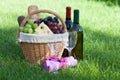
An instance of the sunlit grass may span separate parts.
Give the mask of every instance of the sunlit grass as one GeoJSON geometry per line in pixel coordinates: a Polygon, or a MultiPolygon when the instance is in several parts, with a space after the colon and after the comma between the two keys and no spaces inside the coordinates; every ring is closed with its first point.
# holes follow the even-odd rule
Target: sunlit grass
{"type": "MultiPolygon", "coordinates": [[[[91,1],[81,0],[28,0],[13,0],[15,1],[9,0],[2,0],[0,3],[1,7],[0,8],[0,80],[119,80],[120,78],[120,53],[119,55],[120,49],[120,26],[119,28],[120,22],[120,8],[117,6],[110,7],[103,3],[91,1]],[[27,7],[32,4],[39,5],[37,6],[41,9],[48,9],[52,10],[56,12],[65,19],[65,7],[68,5],[72,7],[72,10],[78,8],[80,11],[80,24],[82,25],[84,32],[84,60],[79,62],[78,66],[72,69],[70,68],[61,70],[56,74],[52,73],[48,73],[43,70],[40,65],[32,65],[28,63],[25,59],[20,46],[16,44],[16,39],[17,37],[16,32],[18,28],[17,17],[21,15],[27,16],[27,7]]],[[[46,16],[43,14],[41,14],[41,18],[42,17],[46,16]]]]}

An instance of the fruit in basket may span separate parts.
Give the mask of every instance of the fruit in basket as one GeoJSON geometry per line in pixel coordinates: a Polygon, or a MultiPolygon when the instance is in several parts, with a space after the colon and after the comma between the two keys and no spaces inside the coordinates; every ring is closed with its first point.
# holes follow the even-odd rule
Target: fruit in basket
{"type": "Polygon", "coordinates": [[[36,32],[39,34],[53,34],[53,33],[43,21],[39,26],[39,27],[35,29],[35,33],[36,32]]]}
{"type": "Polygon", "coordinates": [[[59,22],[57,17],[51,18],[53,17],[49,16],[45,18],[43,18],[45,19],[41,18],[33,22],[37,24],[38,24],[38,25],[43,22],[44,22],[47,26],[49,22],[57,23],[58,25],[59,22]]]}
{"type": "Polygon", "coordinates": [[[57,18],[58,17],[51,18],[53,17],[49,16],[45,18],[43,19],[44,18],[40,18],[40,19],[33,22],[33,20],[31,19],[29,19],[23,29],[18,29],[22,32],[27,33],[31,33],[35,34],[36,33],[41,34],[45,33],[43,34],[47,34],[51,33],[49,34],[54,33],[55,34],[64,33],[63,26],[58,24],[59,22],[57,18]],[[39,29],[38,27],[39,25],[39,29]]]}
{"type": "Polygon", "coordinates": [[[64,32],[63,27],[62,25],[58,25],[57,23],[49,22],[48,25],[50,29],[51,29],[53,33],[57,34],[62,33],[64,32]]]}
{"type": "Polygon", "coordinates": [[[34,29],[35,29],[39,26],[37,24],[33,24],[32,27],[34,29]]]}
{"type": "Polygon", "coordinates": [[[57,23],[58,25],[59,22],[57,17],[51,18],[53,17],[49,16],[45,18],[44,21],[44,22],[47,26],[49,22],[57,23]]]}
{"type": "Polygon", "coordinates": [[[31,27],[27,26],[23,27],[23,30],[20,32],[29,33],[33,33],[33,29],[31,27]]]}
{"type": "MultiPolygon", "coordinates": [[[[58,34],[66,32],[63,30],[63,26],[61,25],[59,25],[59,21],[57,17],[51,18],[53,17],[49,16],[43,19],[44,18],[41,18],[33,22],[39,26],[42,22],[44,22],[54,34],[58,34]]],[[[29,21],[28,22],[29,24],[29,21]]]]}
{"type": "Polygon", "coordinates": [[[24,27],[23,30],[24,33],[28,33],[28,28],[24,27]]]}
{"type": "Polygon", "coordinates": [[[33,22],[39,26],[39,24],[43,22],[43,19],[41,18],[33,22]]]}
{"type": "Polygon", "coordinates": [[[33,29],[31,28],[29,28],[28,31],[28,33],[33,33],[33,29]]]}
{"type": "Polygon", "coordinates": [[[28,24],[33,25],[34,23],[32,19],[29,19],[28,22],[28,24]]]}
{"type": "Polygon", "coordinates": [[[19,27],[19,30],[22,32],[27,33],[36,34],[35,29],[38,28],[38,25],[34,23],[32,19],[29,19],[24,27],[19,27]]]}
{"type": "Polygon", "coordinates": [[[46,17],[47,21],[52,21],[53,20],[51,16],[47,16],[49,17],[46,17]]]}
{"type": "Polygon", "coordinates": [[[29,24],[25,24],[27,25],[24,27],[31,28],[33,27],[29,24]]]}
{"type": "Polygon", "coordinates": [[[55,17],[53,18],[56,23],[60,23],[59,22],[57,17],[55,17]]]}

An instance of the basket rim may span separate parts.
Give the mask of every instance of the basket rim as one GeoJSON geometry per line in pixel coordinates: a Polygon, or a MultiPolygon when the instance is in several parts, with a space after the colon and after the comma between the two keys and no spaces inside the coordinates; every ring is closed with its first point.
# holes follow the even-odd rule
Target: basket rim
{"type": "Polygon", "coordinates": [[[45,43],[58,42],[67,42],[68,40],[68,32],[65,32],[61,34],[31,34],[20,32],[20,37],[18,38],[18,42],[22,42],[33,43],[45,43]]]}

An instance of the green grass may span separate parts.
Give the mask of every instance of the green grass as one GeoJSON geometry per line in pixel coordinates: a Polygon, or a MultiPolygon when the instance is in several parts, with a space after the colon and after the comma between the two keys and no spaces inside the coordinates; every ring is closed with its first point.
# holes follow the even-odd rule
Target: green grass
{"type": "MultiPolygon", "coordinates": [[[[116,6],[109,7],[103,2],[98,2],[82,0],[13,0],[15,1],[9,0],[0,0],[0,80],[120,80],[120,28],[120,7],[116,6]],[[41,65],[32,65],[28,63],[25,59],[20,46],[16,44],[16,41],[17,37],[16,32],[18,28],[17,17],[21,15],[23,15],[27,16],[27,7],[31,4],[35,4],[36,6],[37,4],[40,9],[48,9],[56,11],[59,14],[65,19],[65,8],[68,4],[69,5],[74,9],[76,8],[80,9],[80,23],[83,27],[84,33],[84,60],[79,62],[79,64],[73,69],[70,68],[61,70],[56,74],[52,73],[45,72],[40,66],[41,65]]],[[[40,16],[44,16],[43,14],[40,16]]]]}
{"type": "Polygon", "coordinates": [[[96,1],[101,1],[105,2],[108,6],[112,6],[116,5],[120,6],[120,0],[93,0],[96,1]]]}

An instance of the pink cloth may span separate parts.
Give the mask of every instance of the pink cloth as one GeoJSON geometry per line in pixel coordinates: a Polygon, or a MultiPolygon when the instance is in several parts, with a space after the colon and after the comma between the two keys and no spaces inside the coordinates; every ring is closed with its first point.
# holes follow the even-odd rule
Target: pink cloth
{"type": "Polygon", "coordinates": [[[51,56],[47,58],[43,64],[43,68],[47,71],[52,72],[56,71],[62,68],[62,65],[59,58],[54,56],[51,56]]]}
{"type": "Polygon", "coordinates": [[[61,59],[62,65],[63,63],[63,68],[73,67],[77,65],[78,62],[76,58],[75,60],[73,56],[69,56],[71,57],[66,57],[61,59]]]}
{"type": "Polygon", "coordinates": [[[57,57],[53,56],[51,56],[47,58],[43,64],[43,68],[47,71],[49,72],[53,72],[59,70],[63,68],[73,67],[77,65],[78,62],[76,58],[75,60],[73,56],[62,58],[61,59],[57,57]]]}

